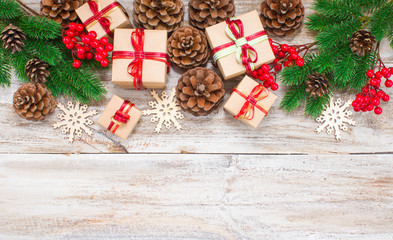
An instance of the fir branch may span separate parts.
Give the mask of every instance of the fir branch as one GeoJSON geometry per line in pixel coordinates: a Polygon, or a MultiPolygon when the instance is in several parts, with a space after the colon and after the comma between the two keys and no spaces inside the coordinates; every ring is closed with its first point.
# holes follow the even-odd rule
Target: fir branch
{"type": "Polygon", "coordinates": [[[349,89],[353,90],[358,91],[367,83],[368,79],[366,75],[366,73],[368,70],[373,68],[377,59],[377,52],[373,51],[360,59],[360,61],[357,66],[355,74],[348,84],[349,89]]]}
{"type": "Polygon", "coordinates": [[[315,31],[324,31],[332,25],[336,24],[341,21],[337,18],[320,14],[313,14],[308,17],[309,21],[305,23],[308,29],[315,31]]]}
{"type": "Polygon", "coordinates": [[[329,104],[331,96],[330,94],[326,94],[321,97],[314,97],[316,98],[309,96],[307,97],[305,109],[305,114],[315,119],[321,115],[324,110],[325,107],[329,104]]]}
{"type": "Polygon", "coordinates": [[[8,55],[4,50],[3,48],[0,48],[0,86],[4,87],[9,86],[10,86],[11,81],[11,74],[8,55]]]}
{"type": "Polygon", "coordinates": [[[280,107],[286,111],[289,112],[294,110],[304,103],[306,99],[306,90],[305,92],[306,87],[305,84],[303,84],[299,86],[291,86],[287,92],[286,93],[280,104],[280,107]]]}
{"type": "Polygon", "coordinates": [[[61,29],[62,29],[61,25],[56,22],[52,20],[50,20],[44,17],[28,16],[26,16],[21,18],[19,26],[23,31],[24,33],[30,37],[38,39],[53,39],[57,38],[61,36],[61,29]]]}
{"type": "Polygon", "coordinates": [[[284,68],[280,73],[281,77],[282,76],[281,80],[285,85],[292,86],[299,86],[305,83],[305,82],[309,75],[314,71],[311,70],[313,70],[311,66],[312,61],[315,59],[316,55],[312,54],[307,54],[304,58],[305,63],[303,67],[300,67],[296,65],[289,67],[284,68]]]}
{"type": "Polygon", "coordinates": [[[27,38],[25,42],[26,47],[25,47],[32,57],[35,57],[40,59],[46,62],[50,65],[55,66],[59,64],[59,59],[63,58],[62,57],[62,54],[60,50],[49,41],[27,38]]]}
{"type": "Polygon", "coordinates": [[[389,1],[389,3],[375,11],[371,18],[370,23],[370,29],[372,34],[376,37],[377,41],[381,41],[387,34],[390,29],[392,28],[393,22],[393,3],[389,1]]]}
{"type": "Polygon", "coordinates": [[[49,67],[50,75],[50,79],[48,79],[47,86],[52,92],[55,97],[61,95],[73,98],[83,103],[89,103],[90,100],[94,100],[99,101],[105,95],[106,91],[99,78],[88,69],[74,69],[72,66],[72,61],[68,62],[62,62],[61,67],[49,67]]]}
{"type": "Polygon", "coordinates": [[[333,70],[335,63],[335,61],[337,54],[342,48],[341,46],[337,46],[335,49],[325,50],[321,50],[319,54],[314,56],[313,62],[311,63],[315,71],[319,73],[324,73],[328,74],[329,73],[333,70]]]}
{"type": "Polygon", "coordinates": [[[7,53],[10,54],[9,61],[10,59],[10,64],[14,67],[17,77],[24,82],[28,82],[30,81],[27,76],[25,71],[25,67],[27,62],[29,59],[29,57],[24,48],[21,52],[15,52],[12,56],[8,50],[7,53]]]}
{"type": "Polygon", "coordinates": [[[350,35],[351,35],[361,27],[361,23],[359,19],[352,19],[347,21],[343,21],[330,27],[326,29],[326,31],[320,33],[316,36],[316,40],[317,40],[320,47],[328,51],[335,48],[336,46],[345,40],[347,40],[350,35]]]}
{"type": "Polygon", "coordinates": [[[337,52],[337,58],[334,62],[336,63],[333,71],[334,77],[333,77],[331,82],[334,87],[341,89],[345,88],[350,81],[356,76],[356,69],[360,61],[358,56],[353,54],[348,45],[347,48],[342,49],[341,51],[337,52]]]}
{"type": "Polygon", "coordinates": [[[0,0],[0,19],[14,19],[22,16],[23,14],[22,8],[21,7],[16,1],[12,0],[0,0]]]}
{"type": "Polygon", "coordinates": [[[362,15],[362,8],[360,4],[359,4],[357,0],[316,0],[313,5],[313,7],[319,14],[323,14],[323,15],[335,17],[341,20],[346,19],[348,16],[352,16],[357,17],[362,15]]]}
{"type": "Polygon", "coordinates": [[[356,0],[358,1],[360,6],[362,7],[363,11],[370,13],[381,7],[385,4],[386,4],[386,0],[356,0]]]}

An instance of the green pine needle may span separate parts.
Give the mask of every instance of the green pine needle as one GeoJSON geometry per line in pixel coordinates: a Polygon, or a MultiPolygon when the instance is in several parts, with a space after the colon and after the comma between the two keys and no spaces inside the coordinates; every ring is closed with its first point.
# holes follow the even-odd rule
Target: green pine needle
{"type": "Polygon", "coordinates": [[[11,74],[8,56],[2,47],[1,49],[0,47],[0,86],[4,87],[8,86],[6,87],[10,86],[11,74]]]}
{"type": "Polygon", "coordinates": [[[303,84],[299,86],[291,86],[287,92],[286,93],[280,104],[280,107],[288,112],[292,111],[299,107],[299,106],[305,102],[306,98],[306,90],[305,92],[306,87],[305,84],[303,84]]]}
{"type": "Polygon", "coordinates": [[[359,63],[359,57],[353,54],[348,45],[348,47],[337,53],[337,59],[334,61],[336,62],[334,70],[333,69],[334,76],[332,80],[332,86],[333,84],[336,88],[343,89],[346,87],[349,81],[356,77],[356,69],[359,63]]]}
{"type": "Polygon", "coordinates": [[[9,57],[11,65],[14,67],[16,75],[18,76],[18,78],[24,82],[28,82],[30,81],[27,76],[25,71],[25,67],[28,60],[29,60],[29,56],[24,49],[20,52],[15,52],[14,54],[10,54],[8,50],[7,52],[11,55],[9,57]]]}
{"type": "Polygon", "coordinates": [[[354,16],[354,17],[362,15],[362,11],[361,13],[362,8],[360,4],[359,5],[358,0],[315,0],[313,7],[318,13],[328,16],[332,16],[336,18],[343,19],[347,19],[349,15],[350,16],[354,16]]]}
{"type": "Polygon", "coordinates": [[[325,107],[329,104],[331,95],[330,94],[326,94],[321,97],[314,97],[316,98],[309,96],[307,97],[305,109],[305,114],[309,116],[314,119],[318,118],[322,113],[323,112],[325,107]]]}
{"type": "Polygon", "coordinates": [[[21,18],[19,26],[23,31],[24,33],[30,37],[38,39],[45,39],[45,40],[57,38],[61,36],[61,32],[62,28],[61,25],[56,22],[52,20],[50,20],[44,17],[28,16],[26,16],[21,18]]]}
{"type": "Polygon", "coordinates": [[[285,85],[292,86],[299,86],[305,83],[305,82],[309,75],[313,73],[312,68],[310,63],[315,59],[315,55],[313,54],[308,54],[304,59],[305,63],[303,67],[298,67],[300,66],[295,65],[291,67],[287,67],[285,68],[280,72],[281,80],[285,85]]]}
{"type": "Polygon", "coordinates": [[[356,71],[353,78],[352,78],[348,84],[348,86],[350,90],[359,91],[366,84],[368,79],[366,75],[366,73],[368,70],[373,68],[375,63],[377,59],[377,55],[375,51],[374,51],[369,54],[366,54],[366,56],[360,59],[360,60],[356,69],[355,68],[356,71]]]}
{"type": "Polygon", "coordinates": [[[387,34],[390,29],[392,29],[393,21],[393,17],[392,19],[393,13],[393,3],[391,2],[385,6],[380,8],[374,12],[371,18],[370,28],[373,35],[376,37],[377,41],[381,41],[387,34]]]}
{"type": "Polygon", "coordinates": [[[6,20],[18,18],[24,14],[21,8],[21,7],[16,1],[12,0],[0,0],[0,19],[4,19],[6,20]]]}
{"type": "Polygon", "coordinates": [[[330,17],[320,14],[314,14],[308,17],[309,21],[305,23],[308,29],[315,31],[324,31],[333,25],[338,23],[340,20],[334,17],[330,17]]]}
{"type": "Polygon", "coordinates": [[[60,50],[60,49],[53,45],[50,41],[35,39],[27,38],[25,42],[26,48],[32,57],[34,57],[42,60],[46,62],[50,65],[55,66],[59,64],[59,59],[63,58],[62,57],[62,54],[60,50]]]}

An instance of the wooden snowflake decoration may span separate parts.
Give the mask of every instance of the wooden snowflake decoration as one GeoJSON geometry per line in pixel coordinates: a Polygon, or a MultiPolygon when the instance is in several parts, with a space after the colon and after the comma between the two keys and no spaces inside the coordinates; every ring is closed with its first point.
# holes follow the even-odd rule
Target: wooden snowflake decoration
{"type": "Polygon", "coordinates": [[[356,126],[356,122],[351,119],[352,112],[350,110],[346,110],[350,105],[352,101],[349,101],[342,103],[342,101],[339,97],[335,102],[332,96],[329,106],[327,106],[321,116],[316,119],[316,121],[323,124],[314,130],[318,133],[318,134],[322,132],[325,127],[327,131],[327,134],[331,134],[334,130],[335,134],[336,140],[341,140],[341,134],[340,130],[344,131],[348,131],[347,125],[356,126]]]}
{"type": "Polygon", "coordinates": [[[93,121],[88,118],[97,114],[97,110],[87,111],[88,105],[82,105],[78,102],[75,103],[75,106],[72,102],[68,102],[67,108],[59,102],[56,106],[64,113],[59,113],[56,117],[62,121],[52,124],[53,128],[56,129],[62,127],[62,134],[68,134],[68,142],[71,143],[73,142],[76,136],[81,137],[83,131],[90,136],[92,135],[92,132],[88,126],[92,125],[93,121]]]}
{"type": "Polygon", "coordinates": [[[181,130],[182,126],[180,124],[176,119],[183,119],[184,115],[180,112],[181,109],[176,100],[175,97],[176,90],[173,88],[169,97],[164,90],[161,94],[161,99],[155,90],[153,90],[150,92],[152,96],[156,101],[151,101],[148,103],[152,110],[144,110],[142,115],[153,115],[150,122],[158,122],[154,131],[155,133],[160,133],[163,123],[169,131],[172,122],[177,129],[177,130],[181,130]]]}

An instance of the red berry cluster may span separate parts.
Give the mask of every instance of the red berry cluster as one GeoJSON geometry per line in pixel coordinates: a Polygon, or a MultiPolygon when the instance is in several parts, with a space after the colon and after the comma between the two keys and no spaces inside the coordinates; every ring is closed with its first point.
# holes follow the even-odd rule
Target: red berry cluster
{"type": "Polygon", "coordinates": [[[86,34],[84,30],[84,26],[81,24],[77,24],[72,22],[63,29],[63,43],[65,44],[66,48],[72,50],[72,55],[74,59],[73,64],[73,68],[79,68],[81,65],[81,60],[87,59],[88,60],[94,59],[99,62],[103,67],[107,67],[109,65],[109,61],[107,58],[109,52],[113,51],[113,45],[109,43],[108,37],[103,37],[98,40],[97,35],[95,31],[91,31],[86,34]],[[78,59],[75,59],[75,54],[78,59]]]}
{"type": "Polygon", "coordinates": [[[393,68],[389,69],[385,67],[379,71],[375,72],[371,69],[367,71],[366,75],[370,79],[368,84],[362,88],[361,92],[356,95],[356,99],[352,103],[353,109],[357,112],[361,111],[365,112],[370,111],[374,111],[374,113],[378,115],[382,114],[382,108],[379,106],[382,101],[386,102],[390,100],[390,96],[380,89],[380,86],[382,77],[386,78],[385,86],[389,88],[393,86],[393,81],[388,79],[393,73],[393,68]]]}
{"type": "Polygon", "coordinates": [[[285,67],[290,67],[296,65],[300,67],[304,66],[305,63],[303,59],[299,54],[304,51],[306,51],[303,56],[308,52],[309,46],[305,45],[296,45],[290,46],[287,44],[280,44],[276,42],[269,38],[269,42],[276,57],[274,61],[270,66],[266,64],[262,65],[259,69],[252,71],[252,76],[254,79],[258,79],[263,82],[264,87],[269,88],[274,91],[279,88],[278,84],[276,83],[277,73],[281,71],[285,67]]]}

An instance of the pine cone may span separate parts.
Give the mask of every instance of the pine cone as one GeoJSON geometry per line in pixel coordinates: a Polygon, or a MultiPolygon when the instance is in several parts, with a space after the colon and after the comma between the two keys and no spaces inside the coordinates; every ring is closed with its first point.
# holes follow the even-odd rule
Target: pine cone
{"type": "Polygon", "coordinates": [[[201,31],[193,27],[189,26],[185,26],[178,29],[174,32],[168,40],[168,54],[171,61],[181,68],[190,68],[194,67],[199,66],[206,63],[209,57],[209,54],[206,35],[201,31]]]}
{"type": "Polygon", "coordinates": [[[56,101],[49,90],[43,85],[39,83],[34,83],[30,82],[23,85],[14,93],[13,100],[13,105],[16,112],[19,116],[25,119],[35,121],[44,120],[47,116],[53,112],[56,106],[56,101]]]}
{"type": "Polygon", "coordinates": [[[372,51],[376,42],[376,38],[368,31],[364,30],[360,30],[352,34],[352,36],[350,42],[350,47],[353,53],[354,53],[360,56],[364,56],[372,51]]]}
{"type": "Polygon", "coordinates": [[[75,10],[81,6],[87,1],[85,0],[41,0],[40,7],[41,5],[41,14],[57,22],[62,25],[67,25],[71,22],[74,22],[78,20],[77,17],[75,10]]]}
{"type": "Polygon", "coordinates": [[[16,51],[20,52],[21,50],[25,45],[24,41],[26,40],[26,36],[20,28],[15,26],[11,24],[10,24],[6,27],[5,27],[1,33],[0,37],[4,44],[3,43],[3,48],[6,49],[11,49],[11,54],[15,53],[16,51]]]}
{"type": "Polygon", "coordinates": [[[303,5],[301,0],[263,0],[261,7],[261,12],[262,22],[266,31],[270,34],[281,36],[288,36],[294,34],[295,30],[299,28],[304,18],[304,13],[305,9],[303,5]]]}
{"type": "Polygon", "coordinates": [[[221,79],[213,70],[206,68],[201,67],[197,67],[188,71],[182,75],[178,82],[176,89],[176,95],[179,103],[184,110],[196,116],[200,116],[209,114],[216,108],[217,108],[223,97],[225,93],[224,85],[221,79]]]}
{"type": "Polygon", "coordinates": [[[315,96],[321,97],[330,91],[329,89],[330,85],[330,83],[328,79],[325,74],[321,74],[316,72],[308,76],[308,80],[306,82],[307,87],[306,92],[310,92],[311,97],[317,97],[315,96]]]}
{"type": "Polygon", "coordinates": [[[200,29],[205,29],[205,28],[216,24],[224,21],[229,18],[233,17],[235,13],[235,9],[234,0],[190,0],[189,5],[189,9],[190,23],[191,25],[200,29]]]}
{"type": "Polygon", "coordinates": [[[134,8],[133,16],[136,22],[142,27],[148,29],[152,29],[167,30],[170,32],[174,31],[181,26],[183,22],[184,10],[184,6],[181,0],[134,0],[133,6],[134,8]]]}
{"type": "Polygon", "coordinates": [[[46,78],[50,76],[49,70],[47,70],[48,64],[45,62],[41,60],[37,59],[32,59],[28,61],[25,67],[26,74],[29,79],[34,82],[39,83],[44,83],[46,82],[46,78]]]}

